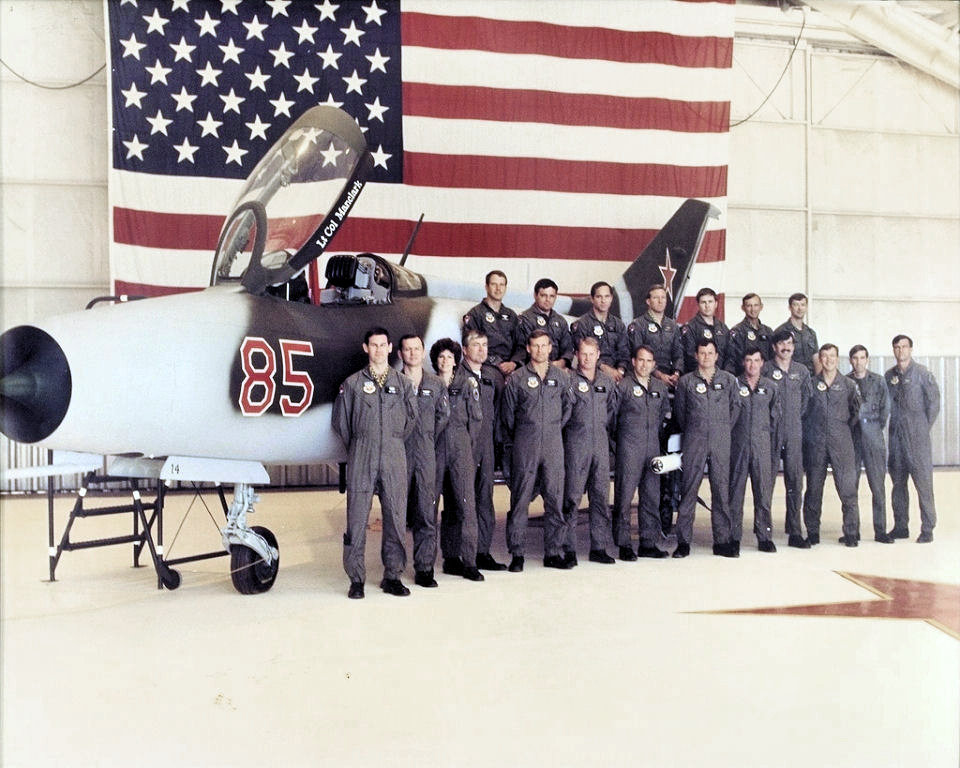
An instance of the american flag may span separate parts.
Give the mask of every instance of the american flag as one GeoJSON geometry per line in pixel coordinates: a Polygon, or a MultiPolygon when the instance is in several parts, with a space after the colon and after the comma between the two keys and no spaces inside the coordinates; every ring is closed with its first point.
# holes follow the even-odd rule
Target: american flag
{"type": "MultiPolygon", "coordinates": [[[[333,251],[399,254],[422,211],[426,216],[407,266],[428,273],[478,277],[493,267],[504,269],[516,288],[548,275],[571,293],[598,279],[615,280],[686,197],[706,199],[725,213],[733,25],[733,1],[708,2],[629,0],[364,0],[315,3],[286,0],[105,0],[109,22],[108,50],[111,67],[111,275],[116,292],[152,295],[206,286],[219,230],[245,179],[269,146],[306,109],[321,102],[340,106],[358,121],[374,157],[375,171],[349,219],[330,246],[333,251]]],[[[721,288],[726,216],[710,223],[691,285],[721,288]]]]}

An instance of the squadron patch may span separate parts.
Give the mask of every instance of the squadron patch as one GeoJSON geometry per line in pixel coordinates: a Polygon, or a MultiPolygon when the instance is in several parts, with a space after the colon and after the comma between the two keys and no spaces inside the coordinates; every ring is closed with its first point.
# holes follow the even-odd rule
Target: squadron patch
{"type": "Polygon", "coordinates": [[[643,388],[638,385],[634,385],[632,391],[634,397],[639,397],[643,396],[643,388]]]}
{"type": "Polygon", "coordinates": [[[494,314],[493,313],[488,311],[485,315],[485,318],[486,322],[491,323],[495,322],[496,319],[494,314]]]}
{"type": "Polygon", "coordinates": [[[822,381],[821,381],[817,383],[817,389],[822,392],[827,390],[827,385],[822,381]]]}
{"type": "Polygon", "coordinates": [[[751,330],[747,332],[747,336],[748,340],[752,340],[750,341],[756,340],[757,337],[755,332],[751,330]]]}
{"type": "Polygon", "coordinates": [[[365,381],[362,388],[363,392],[367,394],[374,394],[376,391],[376,386],[374,382],[370,381],[365,381]]]}
{"type": "Polygon", "coordinates": [[[650,322],[648,325],[648,331],[651,333],[655,333],[658,331],[658,327],[656,323],[650,322]]]}
{"type": "Polygon", "coordinates": [[[595,336],[600,337],[604,334],[604,330],[602,326],[597,323],[594,327],[593,332],[595,336]]]}
{"type": "Polygon", "coordinates": [[[893,385],[898,385],[900,382],[899,377],[895,375],[890,379],[890,383],[893,385]]]}
{"type": "Polygon", "coordinates": [[[534,389],[538,387],[540,383],[539,379],[535,376],[528,376],[527,383],[528,388],[534,389]]]}
{"type": "Polygon", "coordinates": [[[739,389],[739,394],[744,397],[749,396],[749,391],[748,387],[742,385],[739,389]]]}
{"type": "Polygon", "coordinates": [[[703,335],[705,339],[712,339],[713,337],[713,332],[708,329],[704,329],[703,335]]]}
{"type": "Polygon", "coordinates": [[[536,319],[537,325],[542,327],[546,325],[546,320],[543,316],[537,315],[536,319]]]}
{"type": "Polygon", "coordinates": [[[704,394],[707,390],[706,385],[702,382],[698,382],[695,388],[697,393],[704,394]]]}
{"type": "Polygon", "coordinates": [[[778,381],[782,379],[783,377],[783,373],[778,369],[772,372],[772,377],[773,379],[778,381]]]}
{"type": "Polygon", "coordinates": [[[581,393],[585,393],[589,391],[589,385],[585,382],[581,381],[578,385],[578,389],[581,393]]]}

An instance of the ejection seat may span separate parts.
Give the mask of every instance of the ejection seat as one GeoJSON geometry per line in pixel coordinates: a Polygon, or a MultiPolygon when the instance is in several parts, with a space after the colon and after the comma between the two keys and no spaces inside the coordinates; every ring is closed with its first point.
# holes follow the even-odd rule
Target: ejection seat
{"type": "Polygon", "coordinates": [[[373,254],[366,253],[357,255],[334,255],[326,263],[325,276],[328,286],[321,293],[320,304],[349,303],[386,304],[391,302],[391,284],[390,271],[383,266],[373,254]]]}

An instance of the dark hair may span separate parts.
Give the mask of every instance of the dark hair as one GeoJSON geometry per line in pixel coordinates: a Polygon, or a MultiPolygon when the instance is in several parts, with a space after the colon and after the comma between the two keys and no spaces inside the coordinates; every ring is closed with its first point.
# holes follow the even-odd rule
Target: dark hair
{"type": "Polygon", "coordinates": [[[750,292],[743,296],[742,300],[742,304],[748,300],[755,297],[762,302],[761,297],[755,292],[750,292]]]}
{"type": "Polygon", "coordinates": [[[839,356],[839,351],[838,347],[834,344],[830,343],[825,343],[819,348],[818,353],[819,354],[831,349],[833,349],[839,356]]]}
{"type": "Polygon", "coordinates": [[[705,295],[709,295],[716,299],[717,295],[713,289],[708,287],[704,287],[697,292],[696,297],[697,302],[705,295]]]}
{"type": "Polygon", "coordinates": [[[853,356],[860,351],[864,352],[867,357],[869,357],[869,353],[867,349],[864,345],[858,344],[850,348],[848,357],[852,360],[853,356]]]}
{"type": "Polygon", "coordinates": [[[698,350],[707,346],[708,345],[714,346],[715,351],[719,353],[719,351],[715,342],[713,339],[701,338],[697,341],[696,348],[698,350]]]}
{"type": "Polygon", "coordinates": [[[590,289],[590,293],[591,297],[595,296],[598,289],[605,286],[610,290],[611,294],[613,293],[613,288],[608,282],[602,281],[598,281],[593,284],[590,289]]]}
{"type": "Polygon", "coordinates": [[[663,284],[654,284],[649,287],[646,294],[646,298],[649,299],[653,291],[658,290],[662,290],[669,295],[666,286],[663,284]]]}
{"type": "Polygon", "coordinates": [[[385,335],[389,344],[390,342],[390,335],[388,330],[380,326],[376,326],[368,329],[364,336],[364,344],[368,344],[371,337],[375,335],[385,335]]]}
{"type": "Polygon", "coordinates": [[[452,339],[448,338],[442,338],[435,342],[430,349],[429,356],[435,372],[439,373],[438,364],[438,359],[441,352],[445,351],[449,351],[453,354],[456,364],[459,365],[462,357],[462,346],[452,339]]]}
{"type": "Polygon", "coordinates": [[[763,352],[758,346],[754,345],[750,345],[744,349],[743,356],[743,360],[755,354],[760,354],[762,360],[764,357],[763,352]]]}
{"type": "Polygon", "coordinates": [[[535,338],[546,337],[552,341],[549,334],[543,329],[537,328],[530,333],[527,338],[527,345],[535,339],[535,338]]]}
{"type": "Polygon", "coordinates": [[[637,355],[640,351],[648,351],[655,360],[655,352],[649,345],[645,344],[641,344],[636,346],[635,346],[632,352],[631,359],[636,359],[637,355]]]}
{"type": "Polygon", "coordinates": [[[777,331],[772,335],[771,340],[772,345],[783,342],[787,340],[793,340],[793,335],[788,329],[782,329],[777,331]]]}
{"type": "Polygon", "coordinates": [[[897,334],[893,339],[891,343],[893,346],[897,345],[900,341],[905,340],[909,343],[910,348],[914,347],[912,339],[908,336],[904,334],[897,334]]]}
{"type": "Polygon", "coordinates": [[[552,280],[548,278],[541,278],[534,284],[534,294],[538,293],[542,290],[549,288],[558,291],[559,289],[556,283],[552,280]]]}
{"type": "Polygon", "coordinates": [[[485,277],[485,284],[489,284],[491,277],[495,276],[499,276],[503,278],[506,283],[507,277],[503,271],[499,270],[490,270],[485,277]]]}
{"type": "Polygon", "coordinates": [[[421,341],[421,344],[423,344],[423,339],[417,334],[406,334],[401,336],[397,343],[398,349],[402,349],[404,341],[411,339],[417,339],[421,341]]]}
{"type": "Polygon", "coordinates": [[[788,305],[795,301],[802,301],[800,300],[806,301],[808,300],[807,296],[802,292],[798,292],[791,295],[788,299],[788,305]]]}

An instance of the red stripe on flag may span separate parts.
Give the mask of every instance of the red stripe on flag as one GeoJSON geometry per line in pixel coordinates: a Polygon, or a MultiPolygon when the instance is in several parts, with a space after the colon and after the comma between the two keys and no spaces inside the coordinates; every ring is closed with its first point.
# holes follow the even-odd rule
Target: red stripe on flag
{"type": "Polygon", "coordinates": [[[114,242],[131,245],[162,248],[194,250],[215,250],[221,228],[224,222],[223,216],[153,212],[115,206],[113,210],[114,242]]]}
{"type": "Polygon", "coordinates": [[[584,126],[600,126],[628,129],[644,129],[707,133],[723,133],[729,131],[729,102],[700,102],[653,98],[634,98],[595,94],[552,92],[548,91],[441,85],[405,81],[403,85],[403,107],[405,115],[454,119],[476,119],[509,122],[529,122],[584,126]]]}
{"type": "Polygon", "coordinates": [[[406,152],[404,156],[404,182],[416,186],[463,188],[548,190],[564,192],[709,198],[723,197],[727,189],[727,166],[697,167],[654,164],[573,161],[542,158],[452,155],[406,152]]]}
{"type": "Polygon", "coordinates": [[[732,63],[733,39],[728,37],[688,37],[653,31],[626,31],[596,27],[570,27],[534,21],[509,21],[470,17],[452,17],[405,11],[402,15],[402,37],[404,46],[416,46],[453,50],[474,50],[514,54],[533,54],[575,59],[594,59],[632,63],[654,63],[693,68],[729,68],[732,63]]]}
{"type": "MultiPolygon", "coordinates": [[[[657,233],[657,229],[641,229],[464,223],[424,222],[418,235],[414,252],[419,255],[498,259],[543,257],[561,259],[633,261],[657,233]]],[[[115,208],[114,218],[122,220],[127,228],[125,239],[116,238],[118,242],[139,246],[163,249],[215,250],[222,217],[197,214],[171,215],[115,208]]],[[[404,219],[375,219],[352,217],[347,219],[329,250],[383,253],[399,253],[407,241],[414,222],[404,219]]],[[[705,233],[698,261],[705,262],[722,260],[725,246],[725,230],[716,230],[705,233]]]]}
{"type": "MultiPolygon", "coordinates": [[[[633,261],[657,234],[657,229],[633,229],[429,222],[425,221],[418,234],[414,249],[416,255],[491,259],[543,258],[573,260],[633,261]]],[[[401,251],[414,223],[407,220],[379,220],[352,218],[346,221],[334,243],[333,250],[364,251],[395,253],[401,251]]],[[[725,230],[705,232],[698,261],[723,261],[725,230]]]]}
{"type": "Polygon", "coordinates": [[[201,291],[206,286],[200,287],[190,287],[166,286],[153,284],[135,283],[122,280],[115,280],[113,284],[114,286],[114,295],[121,295],[145,297],[152,297],[201,291]]]}

